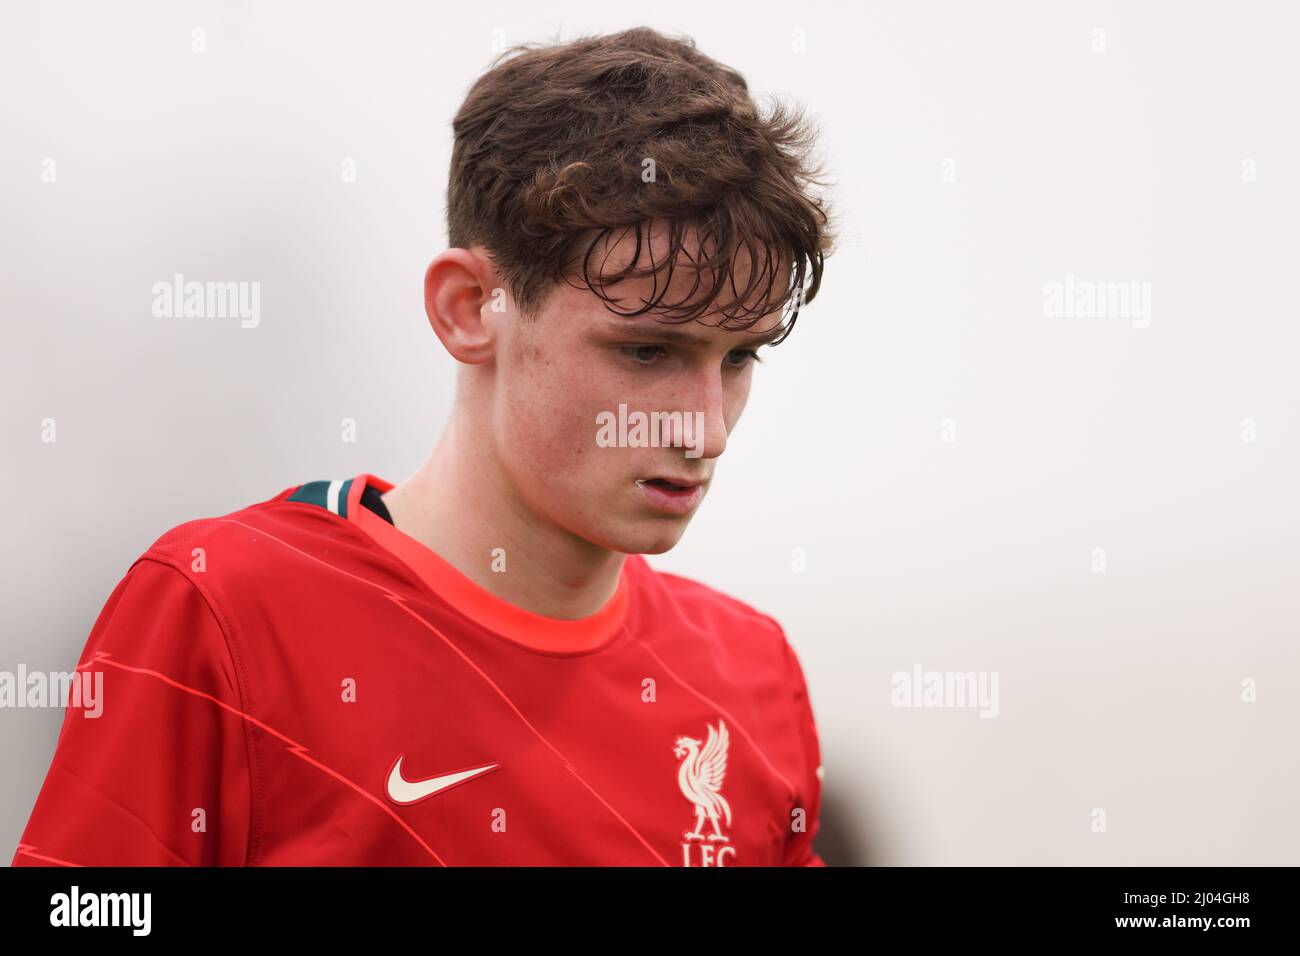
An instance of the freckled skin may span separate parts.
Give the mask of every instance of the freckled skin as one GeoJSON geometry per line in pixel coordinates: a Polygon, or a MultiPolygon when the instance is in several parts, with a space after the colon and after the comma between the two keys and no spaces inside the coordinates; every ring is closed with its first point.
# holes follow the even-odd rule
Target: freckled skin
{"type": "MultiPolygon", "coordinates": [[[[784,312],[769,312],[742,332],[717,328],[735,291],[724,285],[723,299],[694,321],[673,324],[654,312],[634,317],[620,315],[577,279],[558,283],[530,316],[515,310],[505,294],[505,282],[486,248],[448,249],[434,258],[425,275],[425,304],[431,327],[458,366],[455,402],[437,444],[420,469],[383,495],[396,526],[455,566],[479,586],[516,605],[550,617],[575,620],[595,612],[614,594],[626,554],[658,554],[675,547],[694,513],[674,516],[655,506],[636,480],[657,478],[708,483],[746,404],[753,377],[753,352],[783,328],[784,312]],[[691,422],[691,434],[659,435],[657,444],[603,447],[598,443],[601,413],[618,418],[621,403],[629,414],[679,413],[691,422]],[[492,573],[487,557],[499,551],[510,555],[510,574],[492,573]]],[[[604,285],[617,310],[633,311],[658,295],[654,275],[604,285]]],[[[680,266],[660,303],[697,305],[715,279],[706,271],[697,287],[691,268],[680,266]]],[[[626,233],[608,246],[601,273],[607,278],[622,268],[636,249],[626,233]]],[[[652,237],[641,253],[663,263],[666,241],[652,237]]],[[[735,290],[744,289],[749,275],[744,254],[736,260],[735,290]]],[[[744,307],[759,307],[762,289],[744,307]]]]}
{"type": "MultiPolygon", "coordinates": [[[[649,506],[634,479],[666,474],[708,481],[747,402],[753,374],[752,362],[739,366],[732,351],[750,347],[748,339],[779,326],[780,315],[766,316],[745,333],[718,329],[716,311],[684,325],[663,325],[707,338],[708,345],[670,345],[647,367],[618,350],[644,340],[608,329],[608,324],[654,321],[654,314],[629,319],[613,314],[593,292],[561,283],[537,316],[498,323],[501,342],[493,385],[499,413],[494,419],[496,455],[524,504],[539,516],[602,548],[629,553],[661,553],[675,546],[692,517],[667,515],[649,506]],[[687,458],[683,447],[599,447],[597,414],[617,411],[621,402],[631,411],[703,412],[704,435],[700,458],[687,458]]],[[[655,293],[653,277],[624,281],[613,288],[627,310],[655,293]]],[[[668,302],[688,293],[695,282],[684,269],[675,273],[668,302]]]]}

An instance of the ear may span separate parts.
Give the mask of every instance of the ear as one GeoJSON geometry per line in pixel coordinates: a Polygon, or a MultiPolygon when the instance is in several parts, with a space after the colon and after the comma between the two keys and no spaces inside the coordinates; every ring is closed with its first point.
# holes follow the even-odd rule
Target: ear
{"type": "Polygon", "coordinates": [[[426,314],[433,330],[452,357],[464,364],[482,364],[494,358],[497,342],[497,325],[494,320],[501,317],[492,307],[502,296],[496,272],[482,247],[468,249],[454,248],[440,253],[430,264],[425,274],[424,287],[426,314]]]}

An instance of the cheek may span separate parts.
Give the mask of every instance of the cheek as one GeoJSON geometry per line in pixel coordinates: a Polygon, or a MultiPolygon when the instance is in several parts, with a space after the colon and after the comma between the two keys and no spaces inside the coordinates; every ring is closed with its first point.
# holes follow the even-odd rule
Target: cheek
{"type": "Polygon", "coordinates": [[[732,388],[727,391],[724,403],[724,416],[726,429],[729,434],[738,421],[747,403],[752,381],[752,371],[748,370],[738,376],[732,388]]]}
{"type": "Polygon", "coordinates": [[[513,368],[504,380],[511,382],[509,393],[501,404],[506,417],[500,430],[506,445],[502,453],[516,462],[519,471],[533,482],[557,487],[572,486],[614,464],[606,450],[596,444],[598,413],[606,408],[608,401],[597,377],[591,374],[591,369],[569,368],[556,359],[548,360],[538,356],[524,368],[513,368]]]}

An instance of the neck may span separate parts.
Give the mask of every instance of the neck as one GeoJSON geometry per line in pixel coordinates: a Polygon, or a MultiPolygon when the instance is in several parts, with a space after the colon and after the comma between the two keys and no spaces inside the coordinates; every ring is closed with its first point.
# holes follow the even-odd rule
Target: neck
{"type": "Polygon", "coordinates": [[[454,412],[433,452],[418,471],[382,495],[396,528],[429,548],[482,588],[520,608],[552,618],[575,620],[598,612],[615,593],[626,556],[583,540],[532,511],[499,465],[489,442],[471,440],[469,425],[454,412]],[[504,552],[505,572],[493,571],[495,556],[504,552]]]}

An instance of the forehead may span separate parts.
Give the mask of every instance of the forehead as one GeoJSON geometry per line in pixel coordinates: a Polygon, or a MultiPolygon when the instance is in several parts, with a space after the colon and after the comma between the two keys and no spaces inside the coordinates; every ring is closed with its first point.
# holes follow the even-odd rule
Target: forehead
{"type": "Polygon", "coordinates": [[[675,237],[669,224],[659,221],[642,225],[639,235],[635,227],[592,231],[577,239],[567,269],[570,277],[565,297],[570,308],[578,304],[599,326],[611,328],[659,328],[681,333],[680,338],[699,341],[777,336],[783,325],[782,299],[790,286],[789,253],[754,239],[737,241],[728,256],[719,253],[720,244],[691,225],[681,226],[675,237]]]}

